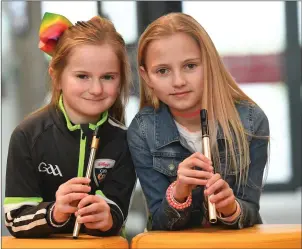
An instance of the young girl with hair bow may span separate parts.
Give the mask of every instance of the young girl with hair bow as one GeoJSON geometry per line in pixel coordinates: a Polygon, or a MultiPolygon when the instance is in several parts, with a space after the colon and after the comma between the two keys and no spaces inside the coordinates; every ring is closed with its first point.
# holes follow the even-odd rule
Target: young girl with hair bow
{"type": "Polygon", "coordinates": [[[108,19],[97,16],[88,21],[81,21],[73,25],[63,16],[51,13],[45,13],[40,28],[40,49],[51,56],[49,71],[52,81],[52,95],[51,102],[43,108],[28,116],[13,132],[10,142],[7,163],[5,201],[4,199],[5,224],[11,234],[16,237],[44,237],[54,233],[72,233],[76,218],[81,227],[81,231],[91,235],[102,236],[119,235],[126,220],[131,197],[136,181],[135,171],[126,140],[126,131],[124,125],[124,113],[130,81],[130,69],[124,40],[108,19]],[[91,179],[83,177],[86,171],[93,134],[97,128],[99,139],[99,147],[96,153],[91,179]]]}

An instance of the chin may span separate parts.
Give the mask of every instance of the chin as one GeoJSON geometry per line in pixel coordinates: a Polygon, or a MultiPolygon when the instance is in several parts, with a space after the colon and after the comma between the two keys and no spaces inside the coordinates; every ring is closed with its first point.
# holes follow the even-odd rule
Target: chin
{"type": "Polygon", "coordinates": [[[108,109],[101,109],[96,111],[92,111],[90,110],[89,112],[85,112],[86,115],[93,117],[99,116],[100,114],[107,110],[108,109]]]}
{"type": "Polygon", "coordinates": [[[103,107],[105,106],[98,107],[94,106],[86,106],[85,108],[81,108],[81,112],[88,116],[97,116],[101,114],[102,113],[108,109],[103,107]]]}
{"type": "Polygon", "coordinates": [[[180,103],[176,105],[175,104],[173,105],[169,105],[171,108],[180,112],[193,111],[191,110],[196,109],[196,106],[192,105],[184,104],[180,103]]]}

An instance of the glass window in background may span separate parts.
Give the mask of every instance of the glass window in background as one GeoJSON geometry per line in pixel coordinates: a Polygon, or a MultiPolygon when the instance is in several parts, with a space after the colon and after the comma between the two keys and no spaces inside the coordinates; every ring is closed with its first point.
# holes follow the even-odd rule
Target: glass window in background
{"type": "Polygon", "coordinates": [[[97,15],[97,2],[95,1],[42,1],[41,4],[41,16],[43,16],[45,12],[50,12],[63,15],[64,16],[72,22],[73,24],[78,21],[87,21],[92,18],[92,17],[97,15]]]}
{"type": "MultiPolygon", "coordinates": [[[[109,18],[114,24],[118,32],[122,35],[125,40],[127,44],[136,42],[137,38],[136,7],[136,1],[101,1],[101,10],[105,17],[109,18]]],[[[95,1],[41,1],[42,17],[45,12],[51,12],[63,15],[69,19],[73,24],[77,21],[81,20],[86,21],[90,19],[94,16],[98,14],[97,6],[99,2],[95,1]]]]}
{"type": "Polygon", "coordinates": [[[137,29],[136,6],[136,1],[101,1],[101,10],[103,14],[107,17],[113,22],[115,26],[117,31],[122,35],[126,43],[129,44],[135,43],[137,40],[137,29]]]}
{"type": "Polygon", "coordinates": [[[291,158],[290,152],[291,148],[290,135],[288,90],[286,85],[283,80],[282,69],[282,63],[285,46],[285,2],[271,2],[195,2],[183,1],[183,12],[192,16],[204,27],[211,37],[226,66],[244,91],[264,110],[269,120],[270,128],[270,158],[266,183],[288,183],[292,177],[291,158]]]}

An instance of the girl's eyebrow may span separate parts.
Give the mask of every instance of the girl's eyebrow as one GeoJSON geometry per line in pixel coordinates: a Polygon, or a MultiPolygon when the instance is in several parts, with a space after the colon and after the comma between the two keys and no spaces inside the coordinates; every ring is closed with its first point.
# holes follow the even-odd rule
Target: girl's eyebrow
{"type": "Polygon", "coordinates": [[[121,73],[118,72],[111,71],[103,73],[104,74],[108,74],[119,75],[121,73]]]}
{"type": "Polygon", "coordinates": [[[89,74],[89,72],[81,70],[73,70],[74,73],[78,73],[89,74]]]}
{"type": "Polygon", "coordinates": [[[184,61],[182,62],[184,63],[192,61],[199,61],[202,59],[199,57],[195,57],[197,58],[191,58],[187,59],[184,61]]]}
{"type": "Polygon", "coordinates": [[[168,64],[155,64],[154,66],[153,64],[151,68],[162,67],[166,67],[170,65],[168,64]]]}
{"type": "MultiPolygon", "coordinates": [[[[119,72],[111,71],[106,72],[102,73],[102,75],[108,74],[115,75],[119,75],[119,72]]],[[[76,73],[91,74],[91,72],[89,72],[82,70],[75,70],[72,72],[76,73]]]]}

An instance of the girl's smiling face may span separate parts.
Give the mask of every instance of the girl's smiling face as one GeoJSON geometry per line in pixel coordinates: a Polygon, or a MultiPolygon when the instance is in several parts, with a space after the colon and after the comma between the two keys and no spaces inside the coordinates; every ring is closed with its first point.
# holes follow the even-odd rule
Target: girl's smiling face
{"type": "Polygon", "coordinates": [[[101,45],[79,45],[74,47],[68,59],[67,64],[62,74],[60,81],[60,87],[62,91],[64,107],[71,121],[76,124],[83,123],[94,123],[98,121],[101,113],[107,110],[113,105],[117,98],[120,90],[121,74],[121,64],[116,54],[111,46],[107,44],[101,45]]]}

